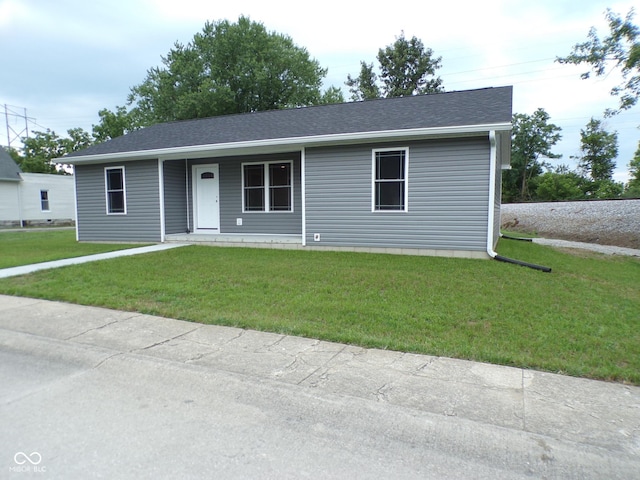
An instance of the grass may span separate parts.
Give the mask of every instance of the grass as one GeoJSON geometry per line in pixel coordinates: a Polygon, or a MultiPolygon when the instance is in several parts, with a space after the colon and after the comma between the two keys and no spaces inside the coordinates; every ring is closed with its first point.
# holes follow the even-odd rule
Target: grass
{"type": "Polygon", "coordinates": [[[0,281],[0,293],[50,299],[134,311],[204,323],[236,326],[380,348],[467,359],[563,373],[578,376],[640,384],[640,260],[632,258],[610,257],[590,253],[570,254],[532,243],[501,240],[498,250],[501,255],[553,267],[553,274],[493,261],[333,252],[293,251],[192,246],[161,252],[61,268],[0,281]]]}
{"type": "Polygon", "coordinates": [[[31,231],[26,230],[13,232],[0,232],[0,268],[6,268],[61,259],[131,248],[132,244],[114,244],[80,243],[75,241],[75,231],[71,230],[31,231]]]}

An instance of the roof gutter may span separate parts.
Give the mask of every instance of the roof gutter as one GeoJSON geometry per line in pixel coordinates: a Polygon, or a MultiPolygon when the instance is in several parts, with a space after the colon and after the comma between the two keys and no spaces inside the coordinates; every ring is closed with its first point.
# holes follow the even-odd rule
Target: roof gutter
{"type": "Polygon", "coordinates": [[[426,136],[435,137],[466,136],[485,133],[489,131],[511,130],[511,123],[505,123],[462,126],[421,128],[413,129],[335,134],[246,141],[176,147],[80,156],[58,158],[54,160],[75,164],[85,164],[112,161],[127,161],[149,159],[171,160],[178,159],[232,155],[239,150],[253,150],[257,153],[282,151],[282,148],[295,146],[299,148],[334,144],[353,143],[360,143],[385,140],[409,140],[426,136]]]}

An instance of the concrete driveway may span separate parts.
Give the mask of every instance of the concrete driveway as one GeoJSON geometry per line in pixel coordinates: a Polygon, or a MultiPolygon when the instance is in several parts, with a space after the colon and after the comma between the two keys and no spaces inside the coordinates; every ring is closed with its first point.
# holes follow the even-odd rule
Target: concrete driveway
{"type": "Polygon", "coordinates": [[[631,479],[640,473],[640,388],[473,362],[356,347],[289,336],[198,324],[132,313],[0,295],[0,478],[183,478],[283,478],[568,479],[631,479]]]}

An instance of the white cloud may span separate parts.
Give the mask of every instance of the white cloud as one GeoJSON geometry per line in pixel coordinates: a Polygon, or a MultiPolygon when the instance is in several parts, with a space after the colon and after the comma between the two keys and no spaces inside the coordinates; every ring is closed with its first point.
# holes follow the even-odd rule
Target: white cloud
{"type": "MultiPolygon", "coordinates": [[[[407,37],[417,36],[442,59],[441,75],[446,89],[452,90],[514,84],[514,112],[531,113],[539,106],[551,114],[551,121],[563,127],[564,139],[559,147],[567,158],[579,149],[579,131],[592,116],[599,116],[606,107],[616,106],[616,99],[608,95],[616,76],[586,81],[580,80],[579,74],[585,69],[554,63],[555,57],[568,54],[574,44],[585,40],[590,27],[595,25],[601,35],[608,32],[603,12],[609,7],[624,16],[635,3],[630,1],[612,2],[605,0],[538,0],[531,2],[500,0],[449,2],[411,2],[384,9],[370,3],[329,0],[312,4],[286,0],[239,0],[232,2],[200,0],[117,0],[106,2],[87,2],[83,0],[0,0],[0,40],[5,68],[0,71],[0,102],[27,107],[40,124],[62,132],[77,126],[88,128],[97,121],[97,110],[124,104],[129,88],[143,80],[148,69],[157,65],[177,40],[185,44],[209,21],[224,19],[235,21],[241,14],[263,23],[269,30],[289,35],[330,71],[326,83],[343,87],[348,73],[357,74],[360,60],[374,62],[378,49],[392,43],[402,30],[407,37]]],[[[610,129],[619,129],[621,142],[619,170],[624,170],[638,143],[640,117],[632,115],[610,120],[610,129]]],[[[6,140],[0,127],[0,144],[6,140]]]]}

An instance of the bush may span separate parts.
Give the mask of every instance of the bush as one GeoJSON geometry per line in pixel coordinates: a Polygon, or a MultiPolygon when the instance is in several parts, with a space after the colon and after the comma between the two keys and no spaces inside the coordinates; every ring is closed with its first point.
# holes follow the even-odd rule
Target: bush
{"type": "Polygon", "coordinates": [[[535,192],[537,201],[549,201],[572,200],[580,199],[584,197],[583,191],[581,187],[584,182],[583,178],[572,172],[562,173],[548,172],[539,177],[535,192]]]}

